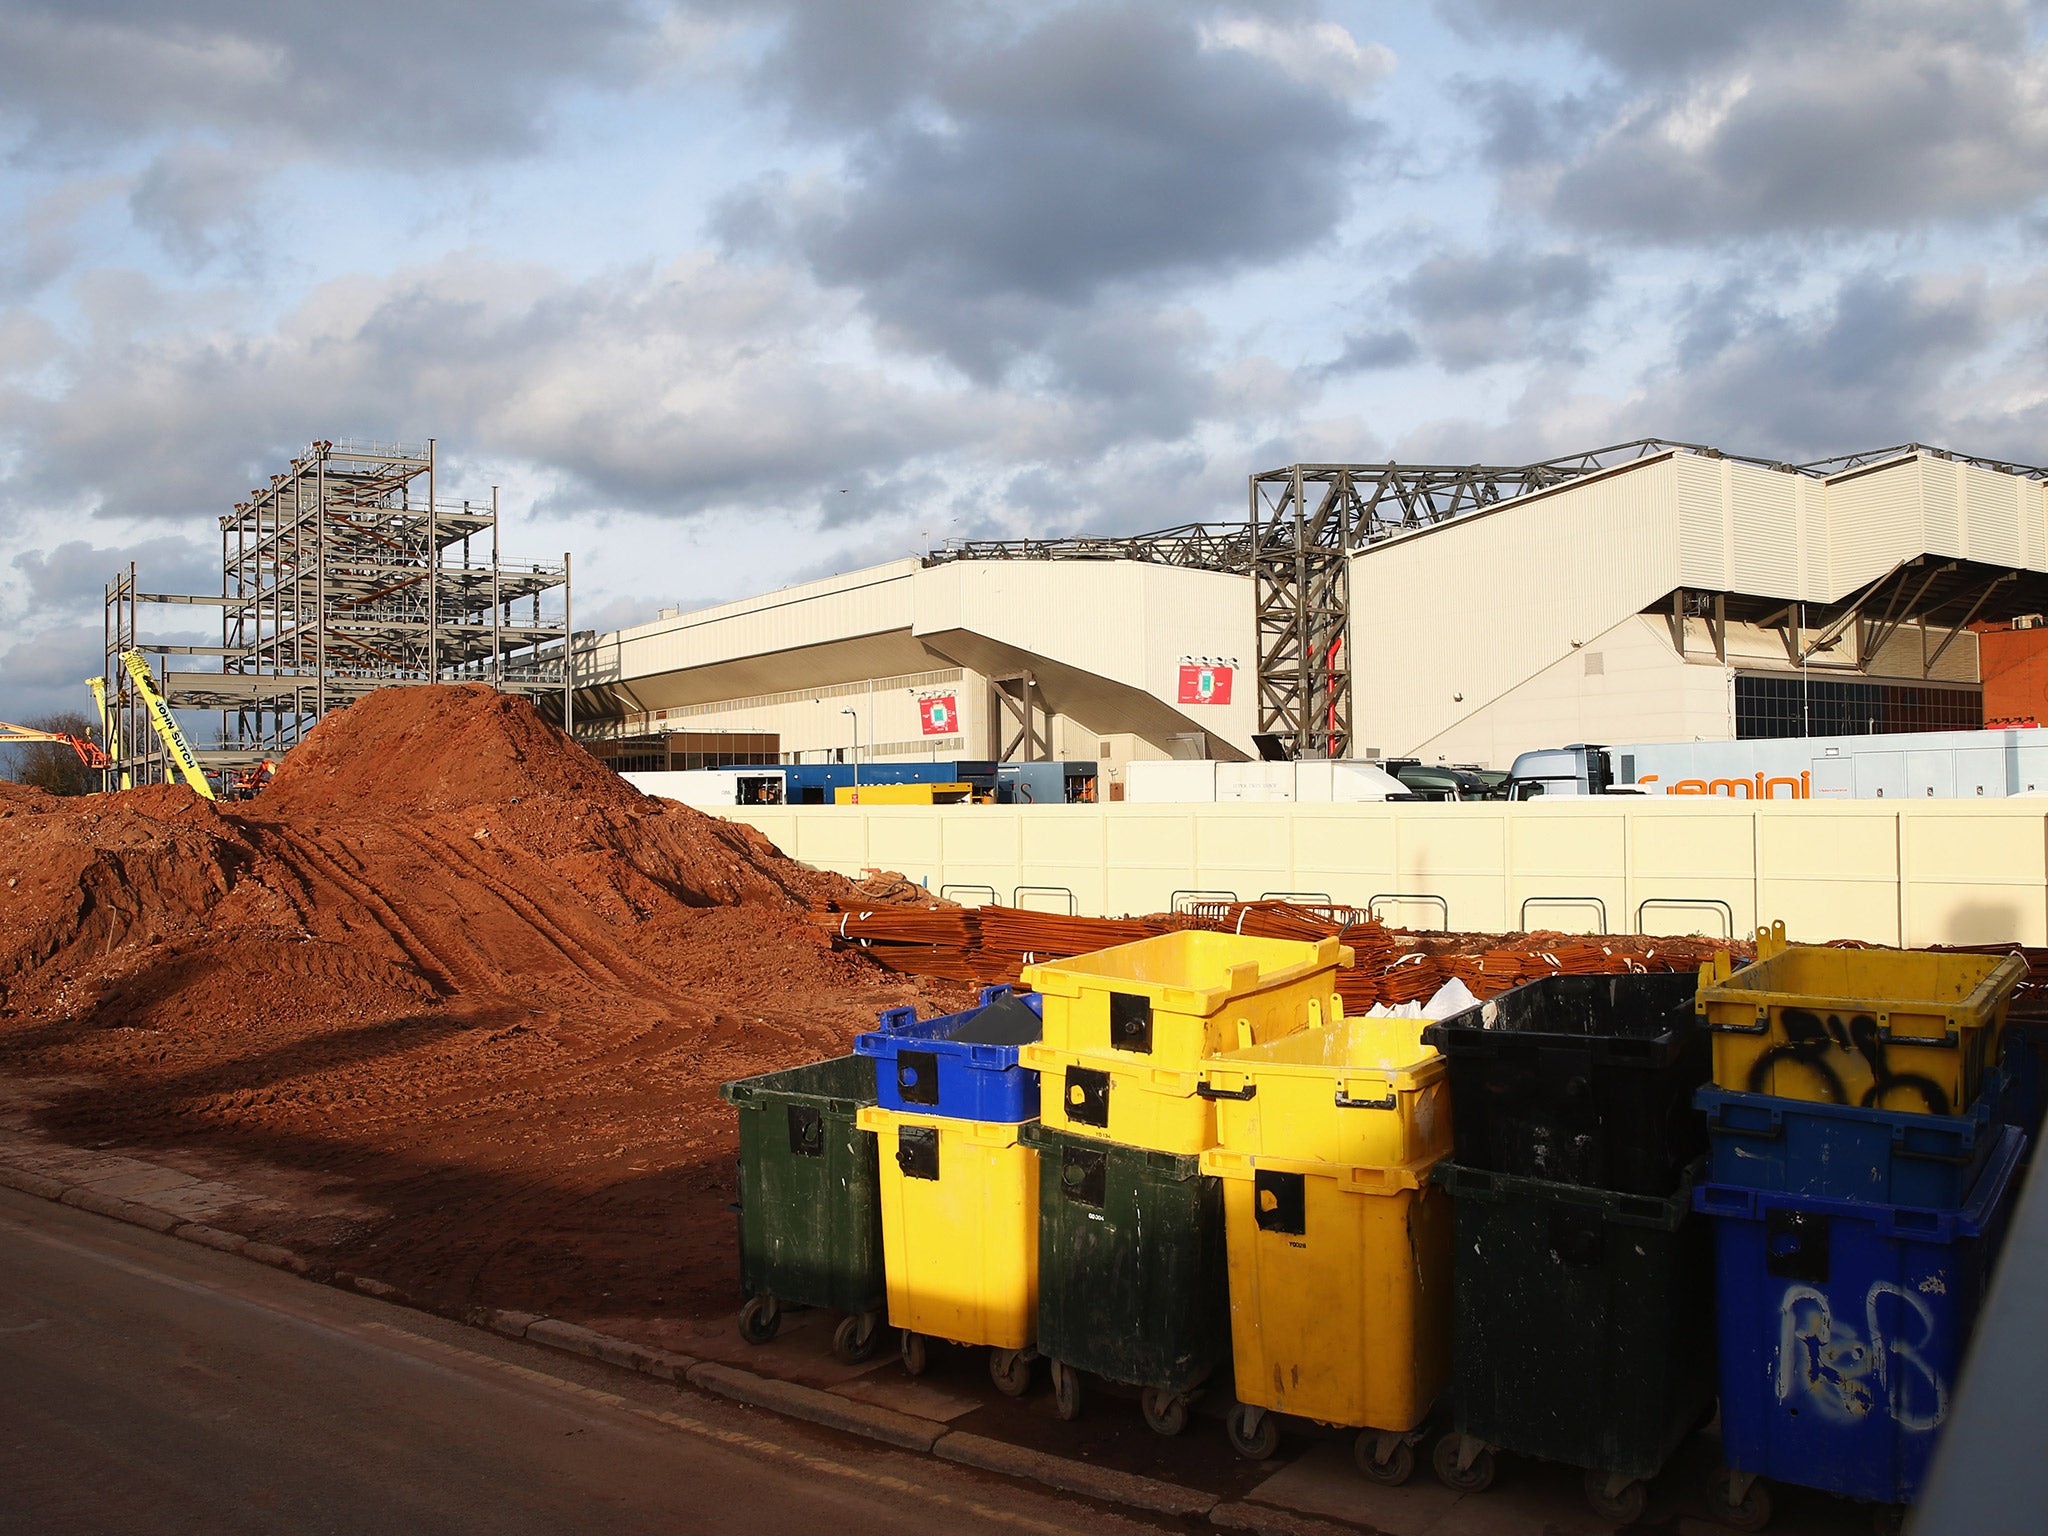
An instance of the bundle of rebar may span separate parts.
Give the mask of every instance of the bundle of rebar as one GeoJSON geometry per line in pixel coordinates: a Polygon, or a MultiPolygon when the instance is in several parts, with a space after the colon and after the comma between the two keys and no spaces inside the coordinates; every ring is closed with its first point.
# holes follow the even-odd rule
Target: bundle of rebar
{"type": "Polygon", "coordinates": [[[1163,924],[1147,918],[1089,918],[1007,906],[986,906],[980,909],[982,924],[981,940],[984,953],[1015,965],[1017,969],[1039,961],[1064,959],[1152,937],[1168,931],[1163,924]]]}
{"type": "MultiPolygon", "coordinates": [[[[1194,928],[1308,942],[1334,937],[1353,951],[1351,964],[1338,970],[1335,987],[1347,1013],[1362,1013],[1377,1004],[1411,1005],[1426,1001],[1453,978],[1482,1000],[1545,976],[1693,970],[1717,953],[1732,951],[1742,961],[1753,953],[1747,945],[1693,937],[1571,935],[1552,931],[1505,935],[1422,933],[1393,929],[1353,908],[1264,900],[1200,905],[1182,913],[1116,919],[1091,918],[1002,905],[977,908],[881,906],[869,911],[819,912],[812,919],[891,970],[982,985],[1016,981],[1025,967],[1039,961],[1060,960],[1182,929],[1194,928]]],[[[2048,951],[2044,951],[2043,978],[2048,985],[2048,951]]]]}

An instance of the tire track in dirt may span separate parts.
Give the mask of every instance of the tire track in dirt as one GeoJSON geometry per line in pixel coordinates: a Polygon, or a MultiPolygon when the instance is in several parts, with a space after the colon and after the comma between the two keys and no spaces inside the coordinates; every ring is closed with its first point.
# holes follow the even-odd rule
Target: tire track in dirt
{"type": "Polygon", "coordinates": [[[444,996],[462,992],[489,996],[504,991],[479,964],[458,958],[429,943],[366,879],[345,867],[340,857],[321,844],[317,835],[278,826],[276,833],[301,869],[311,868],[344,894],[353,903],[368,913],[444,996]]]}
{"type": "Polygon", "coordinates": [[[464,845],[464,840],[413,824],[395,829],[407,841],[438,862],[456,880],[467,886],[481,886],[533,931],[539,934],[582,976],[601,974],[618,990],[666,1008],[674,1002],[674,990],[661,984],[648,970],[614,944],[598,936],[581,937],[571,932],[567,925],[490,868],[478,852],[464,845]]]}

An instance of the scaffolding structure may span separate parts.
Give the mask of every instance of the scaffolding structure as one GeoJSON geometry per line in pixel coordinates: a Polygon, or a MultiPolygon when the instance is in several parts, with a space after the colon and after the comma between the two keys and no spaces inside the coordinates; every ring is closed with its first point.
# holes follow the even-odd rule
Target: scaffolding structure
{"type": "Polygon", "coordinates": [[[482,682],[533,698],[554,720],[572,730],[574,703],[567,660],[571,633],[570,562],[512,562],[500,556],[497,489],[487,502],[437,499],[436,443],[318,441],[221,519],[220,595],[141,593],[132,564],[107,586],[105,635],[110,747],[118,763],[109,773],[139,784],[163,780],[169,764],[119,658],[133,649],[158,658],[158,686],[174,710],[219,712],[218,740],[194,743],[207,768],[229,771],[282,755],[325,715],[379,688],[440,682],[482,682]],[[141,637],[137,609],[150,604],[218,609],[220,644],[160,643],[141,637]],[[186,670],[172,670],[171,658],[191,658],[186,670]]]}

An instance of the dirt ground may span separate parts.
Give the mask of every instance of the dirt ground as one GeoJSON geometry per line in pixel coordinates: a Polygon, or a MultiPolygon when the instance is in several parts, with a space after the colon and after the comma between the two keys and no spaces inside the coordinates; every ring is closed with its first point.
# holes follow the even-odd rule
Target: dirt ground
{"type": "Polygon", "coordinates": [[[823,900],[877,897],[793,864],[747,830],[641,796],[517,701],[480,688],[390,689],[326,720],[255,800],[217,807],[170,786],[67,801],[0,786],[0,1068],[29,1127],[72,1144],[178,1160],[290,1198],[253,1206],[238,1228],[383,1278],[436,1305],[488,1304],[574,1315],[706,1317],[735,1304],[731,1113],[715,1096],[719,1082],[839,1052],[887,1006],[955,1009],[971,995],[956,984],[894,975],[832,944],[804,914],[823,900]]]}

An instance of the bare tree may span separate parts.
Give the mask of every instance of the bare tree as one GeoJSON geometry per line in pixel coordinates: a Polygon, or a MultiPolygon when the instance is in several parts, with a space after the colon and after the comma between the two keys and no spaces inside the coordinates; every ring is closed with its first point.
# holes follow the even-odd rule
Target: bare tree
{"type": "MultiPolygon", "coordinates": [[[[99,788],[99,775],[88,769],[69,745],[54,742],[15,745],[5,768],[6,778],[59,795],[80,795],[99,788]]],[[[77,711],[59,711],[25,723],[33,729],[85,738],[96,737],[96,724],[77,711]]]]}

